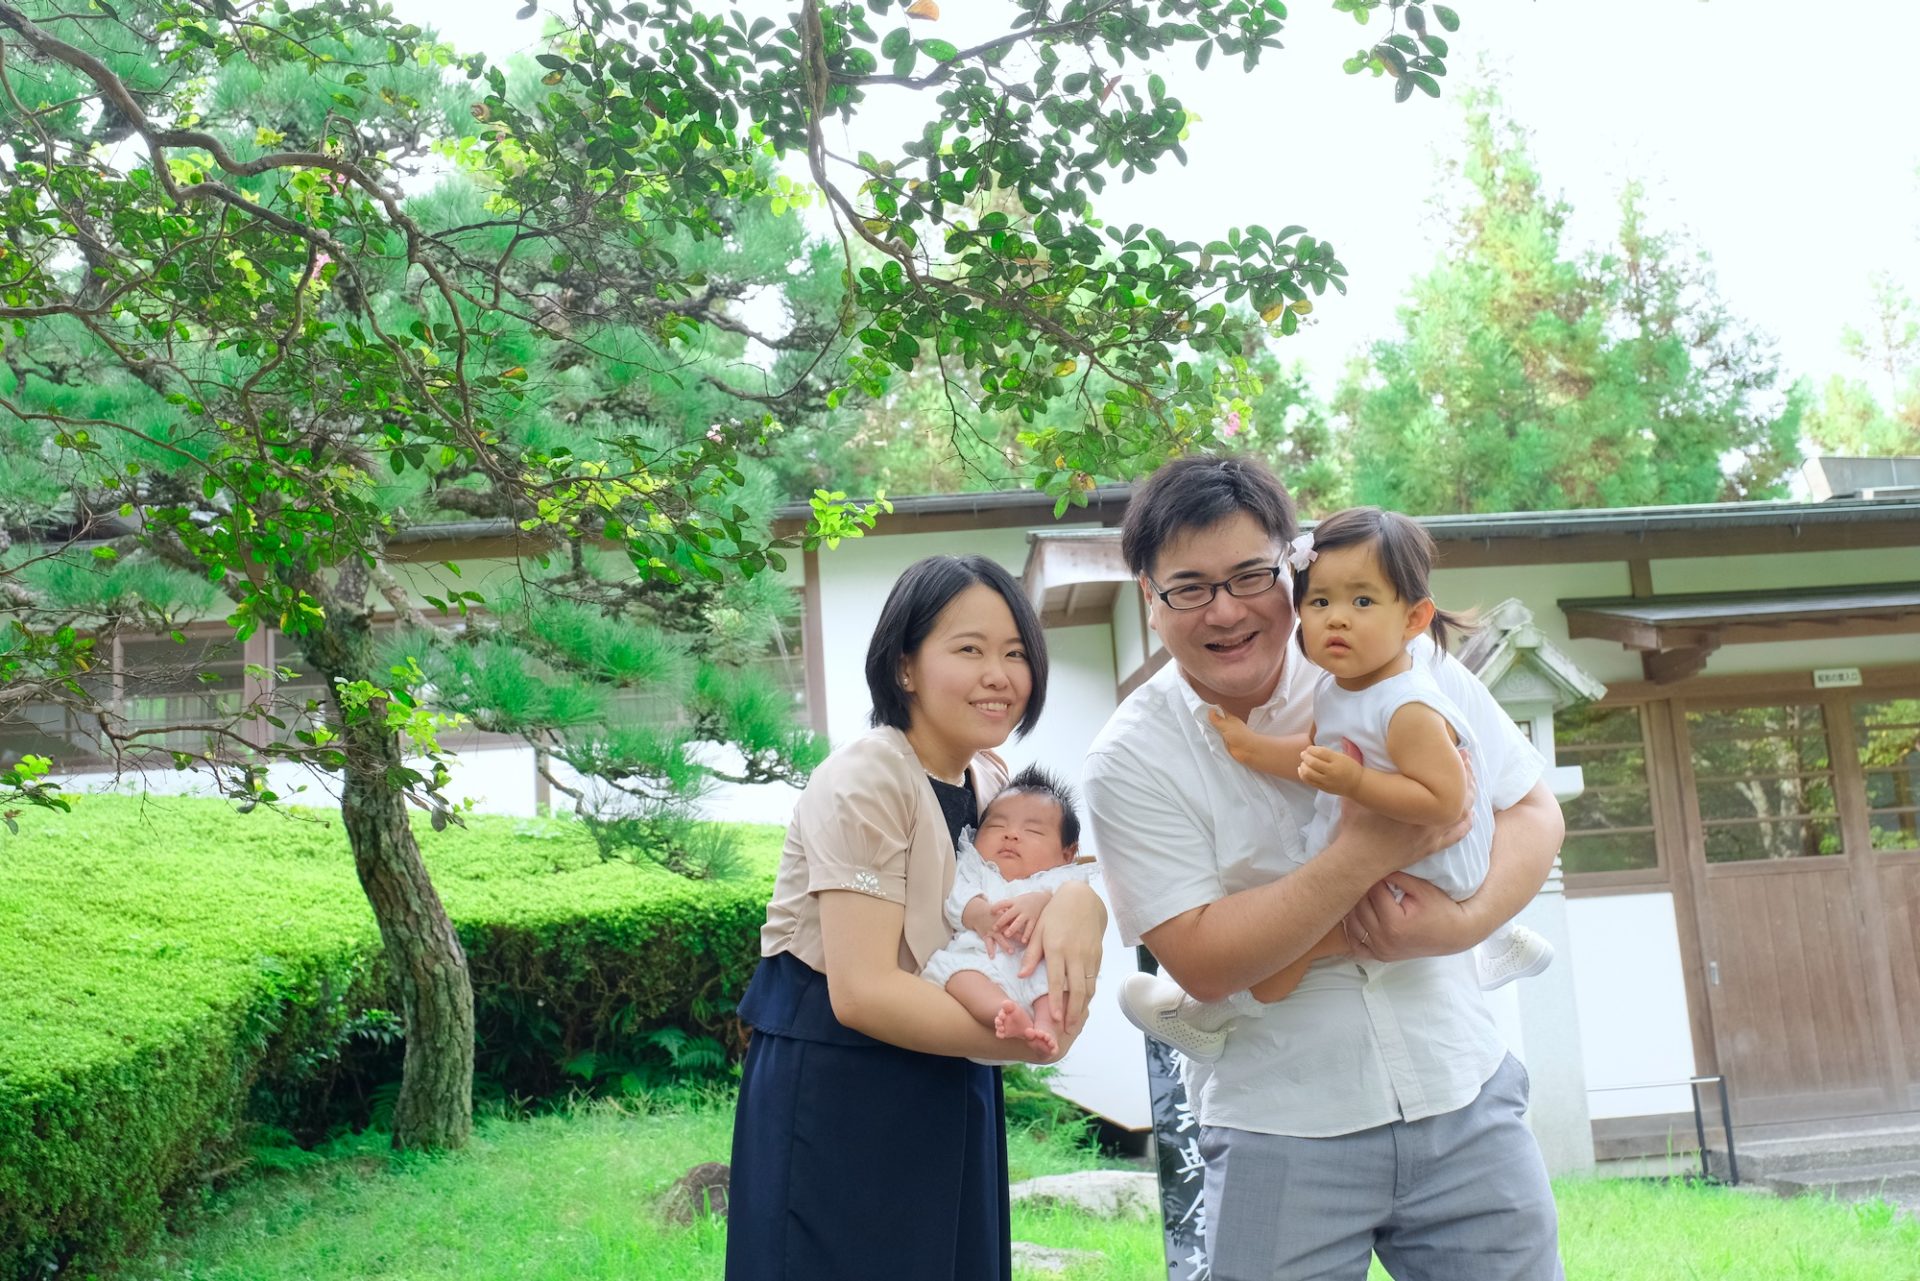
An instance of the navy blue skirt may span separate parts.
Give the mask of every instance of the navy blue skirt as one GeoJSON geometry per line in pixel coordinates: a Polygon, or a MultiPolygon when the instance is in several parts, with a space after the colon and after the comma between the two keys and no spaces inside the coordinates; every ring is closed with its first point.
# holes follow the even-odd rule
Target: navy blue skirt
{"type": "Polygon", "coordinates": [[[833,1020],[824,977],[786,953],[762,961],[740,1009],[752,1028],[733,1134],[726,1281],[1012,1281],[1005,1124],[999,1071],[962,1059],[911,1052],[869,1038],[833,1020]]]}

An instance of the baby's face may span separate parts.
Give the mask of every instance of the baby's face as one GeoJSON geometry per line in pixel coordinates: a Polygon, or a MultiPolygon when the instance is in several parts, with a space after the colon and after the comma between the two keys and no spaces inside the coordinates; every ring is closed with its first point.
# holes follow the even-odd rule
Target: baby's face
{"type": "Polygon", "coordinates": [[[1003,796],[992,802],[976,833],[975,844],[982,857],[996,865],[1007,881],[1017,880],[1069,862],[1072,855],[1061,843],[1062,812],[1056,802],[1044,795],[1022,793],[1003,796]]]}

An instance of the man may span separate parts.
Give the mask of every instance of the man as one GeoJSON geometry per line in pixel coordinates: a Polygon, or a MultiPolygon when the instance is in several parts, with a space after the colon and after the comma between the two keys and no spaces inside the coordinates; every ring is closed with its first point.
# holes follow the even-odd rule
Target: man
{"type": "Polygon", "coordinates": [[[1291,503],[1279,482],[1256,461],[1194,456],[1164,466],[1135,493],[1123,529],[1122,547],[1170,661],[1120,706],[1090,751],[1085,777],[1091,824],[1116,920],[1127,943],[1144,942],[1170,976],[1198,1001],[1217,1001],[1253,986],[1304,954],[1342,920],[1356,956],[1316,964],[1293,994],[1232,1025],[1218,1063],[1188,1066],[1206,1164],[1207,1246],[1215,1281],[1363,1278],[1374,1251],[1399,1281],[1548,1281],[1559,1276],[1556,1214],[1539,1150],[1524,1122],[1526,1074],[1500,1043],[1465,952],[1520,909],[1543,882],[1564,830],[1557,805],[1541,780],[1543,761],[1476,680],[1449,656],[1435,674],[1482,742],[1486,789],[1496,812],[1491,870],[1480,892],[1460,903],[1399,870],[1458,838],[1459,830],[1410,828],[1349,804],[1332,843],[1298,867],[1313,790],[1237,765],[1206,718],[1210,705],[1239,716],[1259,733],[1306,736],[1316,670],[1292,643],[1295,620],[1283,554],[1296,531],[1291,503]],[[1196,608],[1171,608],[1166,592],[1194,584],[1213,589],[1196,608]]]}

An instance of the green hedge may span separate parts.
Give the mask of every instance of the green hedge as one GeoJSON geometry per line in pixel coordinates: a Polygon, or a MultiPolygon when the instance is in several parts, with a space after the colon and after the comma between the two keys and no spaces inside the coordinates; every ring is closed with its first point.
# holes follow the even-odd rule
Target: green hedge
{"type": "MultiPolygon", "coordinates": [[[[233,1160],[243,1121],[280,1121],[335,1064],[345,1035],[370,1008],[385,1004],[376,932],[336,818],[325,811],[239,816],[220,801],[86,798],[71,816],[22,815],[20,837],[0,841],[0,1279],[42,1275],[49,1262],[110,1260],[155,1227],[169,1203],[233,1160]]],[[[566,821],[475,818],[467,829],[420,833],[425,855],[473,963],[483,1071],[514,1092],[536,1092],[596,1071],[596,1058],[621,1068],[639,1036],[662,1025],[720,1032],[752,966],[780,833],[770,828],[739,829],[754,874],[737,881],[690,883],[656,868],[601,862],[586,834],[566,821]]]]}

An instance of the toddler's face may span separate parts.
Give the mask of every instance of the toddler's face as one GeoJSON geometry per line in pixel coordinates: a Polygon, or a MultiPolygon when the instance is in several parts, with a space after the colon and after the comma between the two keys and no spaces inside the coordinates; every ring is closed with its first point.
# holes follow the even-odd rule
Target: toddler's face
{"type": "Polygon", "coordinates": [[[1062,814],[1059,805],[1046,795],[1020,793],[999,797],[991,803],[975,836],[976,847],[983,858],[995,864],[1006,879],[1014,881],[1069,862],[1072,855],[1061,843],[1062,814]]]}
{"type": "Polygon", "coordinates": [[[1298,614],[1307,652],[1316,664],[1351,688],[1377,675],[1400,656],[1421,628],[1413,613],[1416,603],[1401,600],[1391,585],[1374,548],[1368,544],[1355,544],[1322,551],[1309,569],[1308,585],[1298,614]]]}

